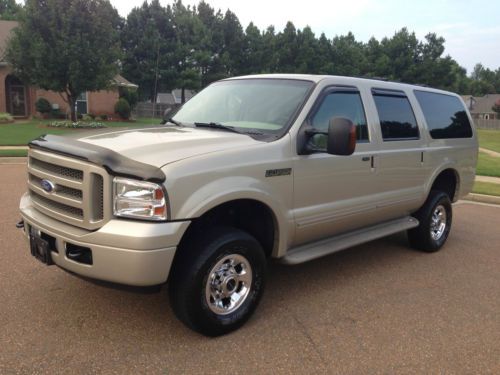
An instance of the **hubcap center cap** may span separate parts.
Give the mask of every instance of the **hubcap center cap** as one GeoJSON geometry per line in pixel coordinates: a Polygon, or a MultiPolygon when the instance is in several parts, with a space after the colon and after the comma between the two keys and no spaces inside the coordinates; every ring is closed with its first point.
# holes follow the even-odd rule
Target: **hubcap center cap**
{"type": "Polygon", "coordinates": [[[235,291],[238,284],[238,282],[235,277],[231,276],[230,276],[226,278],[223,283],[223,289],[226,295],[230,295],[231,294],[235,291]]]}

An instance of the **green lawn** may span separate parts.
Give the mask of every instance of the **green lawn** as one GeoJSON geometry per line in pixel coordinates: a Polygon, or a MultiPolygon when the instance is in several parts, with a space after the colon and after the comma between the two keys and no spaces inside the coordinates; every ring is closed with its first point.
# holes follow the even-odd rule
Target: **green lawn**
{"type": "MultiPolygon", "coordinates": [[[[4,124],[0,125],[0,145],[4,146],[15,145],[25,145],[30,141],[44,134],[62,134],[70,132],[77,132],[86,131],[83,129],[69,129],[51,128],[46,126],[51,120],[31,120],[29,121],[10,124],[4,124]]],[[[160,119],[142,118],[132,122],[121,122],[115,121],[103,122],[108,127],[117,127],[124,128],[157,125],[160,123],[160,119]]]]}
{"type": "Polygon", "coordinates": [[[477,169],[476,173],[479,175],[488,176],[500,177],[500,157],[491,156],[483,152],[479,152],[478,162],[477,169]]]}
{"type": "Polygon", "coordinates": [[[490,130],[478,129],[480,147],[484,148],[498,152],[500,152],[500,130],[490,130]]]}
{"type": "Polygon", "coordinates": [[[483,182],[476,181],[473,186],[473,193],[483,194],[488,195],[500,196],[500,184],[491,183],[483,182]]]}
{"type": "Polygon", "coordinates": [[[0,150],[0,157],[22,157],[27,156],[27,150],[10,149],[6,150],[0,150]]]}

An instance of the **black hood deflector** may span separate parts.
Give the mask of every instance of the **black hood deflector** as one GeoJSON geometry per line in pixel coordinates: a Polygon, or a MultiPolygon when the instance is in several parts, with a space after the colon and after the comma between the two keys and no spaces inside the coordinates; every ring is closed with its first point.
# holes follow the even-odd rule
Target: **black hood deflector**
{"type": "Polygon", "coordinates": [[[62,155],[80,159],[103,167],[112,175],[131,178],[159,183],[163,183],[166,178],[160,168],[133,160],[109,149],[73,139],[55,135],[44,135],[28,143],[31,148],[49,151],[62,155]]]}

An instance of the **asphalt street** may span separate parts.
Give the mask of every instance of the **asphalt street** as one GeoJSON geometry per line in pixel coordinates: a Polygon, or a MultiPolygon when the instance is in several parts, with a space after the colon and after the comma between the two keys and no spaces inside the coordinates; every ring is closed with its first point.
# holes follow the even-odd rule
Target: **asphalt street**
{"type": "Polygon", "coordinates": [[[265,295],[255,315],[242,329],[223,337],[207,338],[188,330],[173,316],[164,287],[159,293],[140,293],[136,291],[112,289],[77,278],[53,266],[48,268],[30,256],[28,248],[15,224],[19,218],[17,206],[25,187],[25,166],[0,164],[0,374],[92,374],[157,374],[236,374],[317,373],[340,374],[500,374],[500,208],[473,203],[459,203],[454,206],[454,222],[450,238],[443,250],[432,255],[408,249],[405,234],[399,234],[298,266],[271,265],[265,295]]]}

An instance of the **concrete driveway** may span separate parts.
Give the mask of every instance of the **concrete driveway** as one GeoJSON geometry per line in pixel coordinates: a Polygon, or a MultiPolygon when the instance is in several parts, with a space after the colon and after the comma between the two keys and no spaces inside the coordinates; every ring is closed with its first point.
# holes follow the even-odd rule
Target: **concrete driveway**
{"type": "Polygon", "coordinates": [[[55,267],[45,267],[29,255],[28,249],[14,225],[18,219],[17,204],[25,188],[25,174],[23,165],[0,165],[0,374],[23,373],[57,374],[194,373],[218,374],[291,373],[368,374],[422,373],[485,374],[500,374],[500,208],[470,203],[457,204],[454,208],[454,225],[448,243],[440,253],[425,254],[407,249],[405,235],[397,235],[361,246],[303,265],[292,267],[272,265],[265,295],[257,313],[242,329],[228,336],[212,339],[193,333],[176,320],[170,308],[165,290],[151,294],[111,289],[81,280],[55,267]]]}

